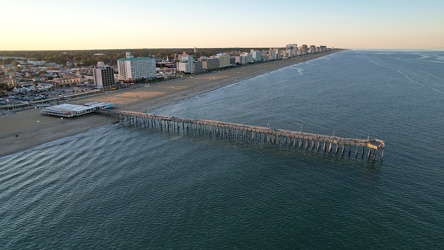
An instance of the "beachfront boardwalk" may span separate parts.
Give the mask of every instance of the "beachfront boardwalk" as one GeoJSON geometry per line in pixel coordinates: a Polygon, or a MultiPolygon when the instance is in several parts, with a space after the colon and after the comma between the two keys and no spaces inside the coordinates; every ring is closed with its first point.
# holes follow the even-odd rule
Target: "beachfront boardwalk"
{"type": "Polygon", "coordinates": [[[279,146],[280,147],[284,146],[332,154],[349,157],[357,158],[359,155],[364,158],[375,160],[379,151],[381,161],[384,156],[384,141],[378,139],[370,140],[370,138],[364,139],[348,138],[287,130],[233,123],[211,120],[201,120],[182,118],[171,116],[156,115],[137,112],[110,110],[98,110],[96,113],[117,118],[124,124],[170,131],[181,131],[211,136],[224,139],[249,142],[250,143],[261,143],[279,146]]]}

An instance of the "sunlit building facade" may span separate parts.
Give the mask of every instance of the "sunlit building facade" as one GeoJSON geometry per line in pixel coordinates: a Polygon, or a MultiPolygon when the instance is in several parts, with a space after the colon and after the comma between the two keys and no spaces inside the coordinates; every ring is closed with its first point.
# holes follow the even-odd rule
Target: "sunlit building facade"
{"type": "Polygon", "coordinates": [[[156,77],[156,62],[155,58],[147,57],[134,58],[128,51],[125,58],[121,58],[117,61],[119,76],[119,80],[131,81],[144,78],[145,79],[152,79],[156,77]]]}

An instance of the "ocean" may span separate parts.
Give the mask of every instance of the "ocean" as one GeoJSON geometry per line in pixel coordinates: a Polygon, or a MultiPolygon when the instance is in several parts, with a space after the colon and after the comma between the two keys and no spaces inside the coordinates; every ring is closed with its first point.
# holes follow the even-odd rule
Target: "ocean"
{"type": "Polygon", "coordinates": [[[370,161],[312,152],[306,150],[249,144],[199,136],[112,124],[38,146],[0,159],[0,249],[287,249],[304,248],[377,249],[384,248],[419,249],[444,249],[444,237],[444,51],[362,51],[348,50],[278,70],[150,111],[152,113],[196,119],[208,119],[308,132],[360,138],[376,138],[384,140],[386,145],[384,161],[370,161]]]}

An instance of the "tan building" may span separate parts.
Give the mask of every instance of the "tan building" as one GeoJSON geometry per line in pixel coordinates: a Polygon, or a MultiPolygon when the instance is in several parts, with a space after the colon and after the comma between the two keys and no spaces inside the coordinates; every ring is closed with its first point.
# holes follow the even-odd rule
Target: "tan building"
{"type": "Polygon", "coordinates": [[[219,59],[219,67],[222,68],[229,67],[231,65],[230,60],[230,56],[225,54],[219,54],[215,57],[219,59]]]}
{"type": "Polygon", "coordinates": [[[302,45],[300,51],[301,49],[301,54],[304,55],[308,53],[308,46],[305,44],[302,45]]]}
{"type": "Polygon", "coordinates": [[[313,53],[311,54],[316,53],[316,46],[314,45],[310,45],[310,53],[313,53]]]}
{"type": "Polygon", "coordinates": [[[56,78],[50,81],[51,82],[53,82],[56,86],[60,86],[76,84],[80,84],[82,80],[82,78],[80,77],[74,76],[76,77],[70,77],[56,78]]]}

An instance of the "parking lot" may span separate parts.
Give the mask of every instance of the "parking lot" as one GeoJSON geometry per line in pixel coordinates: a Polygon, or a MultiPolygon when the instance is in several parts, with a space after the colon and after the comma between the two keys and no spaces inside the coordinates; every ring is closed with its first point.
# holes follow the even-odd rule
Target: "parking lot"
{"type": "Polygon", "coordinates": [[[66,88],[56,88],[52,90],[44,91],[18,92],[9,91],[5,93],[0,96],[0,107],[4,108],[9,106],[13,106],[23,104],[39,103],[43,104],[46,103],[51,104],[55,104],[61,101],[81,95],[85,95],[92,94],[99,92],[99,90],[89,87],[80,87],[66,88]]]}

